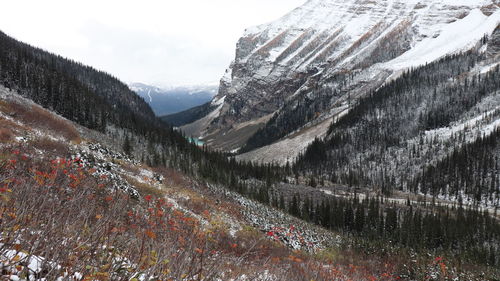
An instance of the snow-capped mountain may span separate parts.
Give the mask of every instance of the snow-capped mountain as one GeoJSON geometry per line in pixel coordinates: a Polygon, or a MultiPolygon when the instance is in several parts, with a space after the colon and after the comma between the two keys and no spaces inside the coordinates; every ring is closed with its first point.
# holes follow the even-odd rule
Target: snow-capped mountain
{"type": "Polygon", "coordinates": [[[216,94],[219,86],[215,84],[179,86],[160,87],[139,83],[133,83],[128,87],[142,97],[150,105],[157,116],[172,114],[209,102],[216,94]]]}
{"type": "Polygon", "coordinates": [[[293,158],[317,137],[323,136],[334,117],[344,115],[352,102],[400,75],[404,70],[431,62],[448,55],[471,49],[486,35],[491,35],[500,22],[500,0],[311,0],[273,23],[248,28],[237,44],[236,57],[222,78],[218,94],[214,99],[214,103],[224,101],[216,110],[199,121],[207,125],[201,126],[197,121],[183,128],[197,137],[201,137],[214,147],[230,150],[242,147],[256,133],[262,137],[273,135],[257,144],[246,146],[245,151],[274,143],[285,138],[297,138],[299,145],[288,147],[289,153],[288,157],[293,158]]]}

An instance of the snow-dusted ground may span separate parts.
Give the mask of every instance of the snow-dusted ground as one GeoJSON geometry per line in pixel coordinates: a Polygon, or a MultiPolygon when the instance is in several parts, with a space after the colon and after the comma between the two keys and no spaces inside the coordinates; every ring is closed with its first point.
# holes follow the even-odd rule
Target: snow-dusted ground
{"type": "Polygon", "coordinates": [[[219,186],[214,185],[210,185],[209,188],[217,193],[223,193],[227,197],[241,205],[243,214],[246,221],[257,229],[265,233],[269,239],[279,241],[292,249],[301,250],[308,252],[313,252],[330,247],[339,246],[342,241],[341,237],[332,232],[326,230],[318,226],[308,223],[284,213],[276,209],[251,200],[236,193],[219,186]]]}
{"type": "Polygon", "coordinates": [[[236,159],[244,161],[250,161],[258,163],[276,163],[284,166],[288,162],[293,163],[297,156],[309,146],[313,142],[315,138],[323,138],[325,135],[332,121],[331,118],[322,122],[318,125],[310,128],[308,128],[301,132],[297,136],[293,136],[281,140],[276,143],[266,146],[257,149],[237,156],[236,159]]]}
{"type": "Polygon", "coordinates": [[[336,120],[347,114],[349,108],[347,104],[336,109],[332,110],[332,117],[323,118],[321,122],[312,123],[292,133],[287,137],[277,142],[237,156],[236,159],[244,161],[250,161],[258,163],[273,163],[281,165],[286,165],[286,162],[293,163],[301,152],[303,152],[316,138],[321,139],[325,137],[329,127],[336,120]]]}
{"type": "MultiPolygon", "coordinates": [[[[446,207],[450,208],[458,206],[457,199],[453,197],[440,195],[434,198],[430,195],[426,195],[421,193],[416,196],[415,194],[397,193],[390,197],[384,197],[384,202],[389,203],[393,203],[401,205],[405,205],[409,202],[413,205],[421,205],[430,206],[433,204],[438,207],[446,207]],[[419,198],[420,199],[416,201],[415,196],[419,198]]],[[[483,204],[475,205],[474,201],[469,199],[462,191],[461,197],[467,199],[462,203],[464,207],[476,207],[481,211],[487,211],[492,215],[496,215],[500,220],[500,210],[498,206],[500,206],[500,202],[497,202],[496,208],[494,204],[487,205],[483,204]]],[[[342,198],[357,198],[361,201],[367,198],[366,193],[356,193],[345,191],[340,191],[335,188],[322,187],[320,191],[327,195],[342,198]]],[[[370,192],[370,197],[375,197],[378,195],[370,192]]]]}
{"type": "Polygon", "coordinates": [[[466,137],[468,142],[472,142],[476,139],[478,135],[482,135],[487,136],[491,134],[496,128],[500,127],[500,118],[495,118],[494,115],[500,115],[500,106],[496,106],[495,108],[487,112],[481,114],[469,120],[465,120],[461,122],[458,122],[448,127],[440,128],[432,130],[426,131],[425,135],[428,139],[432,139],[438,137],[442,141],[448,140],[454,135],[460,132],[466,132],[466,137]]]}

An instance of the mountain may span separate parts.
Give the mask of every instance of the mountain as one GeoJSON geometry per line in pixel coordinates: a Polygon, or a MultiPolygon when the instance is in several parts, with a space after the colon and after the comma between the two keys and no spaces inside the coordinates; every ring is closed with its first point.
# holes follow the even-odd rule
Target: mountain
{"type": "MultiPolygon", "coordinates": [[[[499,169],[500,165],[499,118],[500,32],[499,28],[484,36],[467,51],[445,56],[423,66],[404,71],[361,97],[346,97],[343,114],[310,130],[298,130],[294,143],[309,147],[294,162],[262,165],[241,161],[259,149],[238,156],[196,145],[155,115],[147,103],[118,79],[108,74],[28,45],[0,32],[0,227],[3,231],[0,252],[1,278],[12,280],[292,280],[498,280],[500,276],[499,169]],[[316,128],[323,128],[324,138],[314,138],[316,128]]],[[[227,95],[176,116],[184,122],[196,115],[200,119],[182,128],[202,131],[218,122],[230,100],[227,95]]],[[[259,134],[271,133],[267,141],[301,123],[280,123],[271,130],[250,120],[247,127],[232,127],[239,135],[225,134],[223,140],[235,146],[245,141],[245,133],[262,126],[259,134]]],[[[284,160],[296,148],[290,143],[279,142],[281,149],[253,155],[284,160]]],[[[300,121],[302,112],[282,109],[285,119],[270,119],[269,123],[281,120],[300,121]]],[[[310,102],[324,101],[311,95],[310,102]]]]}
{"type": "Polygon", "coordinates": [[[231,176],[250,176],[260,180],[282,177],[283,169],[278,169],[264,173],[269,167],[260,167],[228,160],[225,154],[215,151],[202,151],[171,126],[156,117],[147,103],[126,85],[111,75],[20,42],[0,32],[0,84],[79,125],[102,133],[114,139],[126,153],[152,166],[167,166],[178,169],[218,181],[229,181],[231,176]]]}
{"type": "Polygon", "coordinates": [[[274,22],[248,29],[237,44],[235,58],[222,79],[216,100],[224,100],[223,105],[215,110],[210,119],[187,125],[182,128],[196,137],[201,137],[214,147],[230,151],[241,147],[241,152],[257,151],[241,158],[267,162],[293,160],[317,137],[325,136],[331,121],[346,113],[355,102],[386,83],[399,77],[404,71],[475,47],[485,35],[491,35],[500,22],[499,2],[495,0],[456,1],[426,0],[348,1],[332,0],[311,0],[274,22]],[[279,160],[273,152],[282,146],[272,146],[281,141],[288,142],[287,151],[279,154],[279,160]],[[238,135],[238,142],[229,140],[238,135]]]}
{"type": "MultiPolygon", "coordinates": [[[[149,130],[154,131],[163,126],[162,122],[157,120],[153,112],[147,103],[116,78],[106,73],[28,45],[13,39],[0,31],[0,83],[8,88],[16,91],[43,106],[56,112],[61,115],[86,127],[104,132],[110,132],[117,128],[126,129],[141,134],[149,130]]],[[[159,134],[172,136],[167,129],[159,134]]]]}
{"type": "Polygon", "coordinates": [[[184,86],[165,88],[161,88],[140,83],[133,83],[128,86],[146,101],[151,107],[157,116],[167,115],[177,113],[203,104],[211,101],[217,92],[218,86],[214,85],[206,85],[184,86]]]}
{"type": "MultiPolygon", "coordinates": [[[[218,94],[210,104],[215,108],[199,119],[180,128],[187,134],[201,139],[214,148],[240,153],[235,159],[257,163],[276,163],[292,169],[296,177],[292,182],[317,186],[319,182],[343,185],[354,198],[359,191],[376,195],[412,194],[462,204],[481,206],[495,213],[500,205],[500,69],[500,2],[488,0],[464,1],[330,1],[309,1],[282,18],[272,23],[248,29],[237,45],[236,58],[222,79],[218,94]]],[[[323,191],[334,195],[338,187],[328,187],[323,191]]]]}

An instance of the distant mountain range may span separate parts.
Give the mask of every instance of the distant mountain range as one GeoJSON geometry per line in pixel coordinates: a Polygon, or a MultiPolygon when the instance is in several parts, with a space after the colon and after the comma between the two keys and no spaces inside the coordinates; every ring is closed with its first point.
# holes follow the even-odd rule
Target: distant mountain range
{"type": "Polygon", "coordinates": [[[163,88],[158,87],[141,83],[133,83],[128,86],[146,101],[150,105],[157,116],[167,115],[183,111],[200,105],[209,102],[217,94],[218,86],[214,84],[186,86],[179,86],[163,88]]]}

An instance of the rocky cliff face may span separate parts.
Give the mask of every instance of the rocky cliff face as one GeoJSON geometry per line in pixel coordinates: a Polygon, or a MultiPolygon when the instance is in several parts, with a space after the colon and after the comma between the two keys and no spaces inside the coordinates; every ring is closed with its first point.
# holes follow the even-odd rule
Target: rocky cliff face
{"type": "MultiPolygon", "coordinates": [[[[473,48],[486,35],[490,35],[500,22],[500,0],[311,0],[275,22],[247,29],[237,45],[236,57],[221,81],[219,92],[213,102],[221,105],[211,114],[209,122],[203,120],[204,126],[195,123],[186,126],[197,137],[201,137],[216,148],[231,150],[243,147],[243,151],[251,151],[261,147],[270,152],[274,143],[299,137],[299,145],[289,146],[287,158],[292,158],[317,136],[324,134],[329,123],[348,110],[352,101],[379,87],[387,81],[396,77],[406,69],[434,61],[446,55],[473,48]]],[[[274,156],[268,153],[256,160],[272,161],[274,156]]],[[[255,153],[248,159],[256,159],[255,153]]]]}

